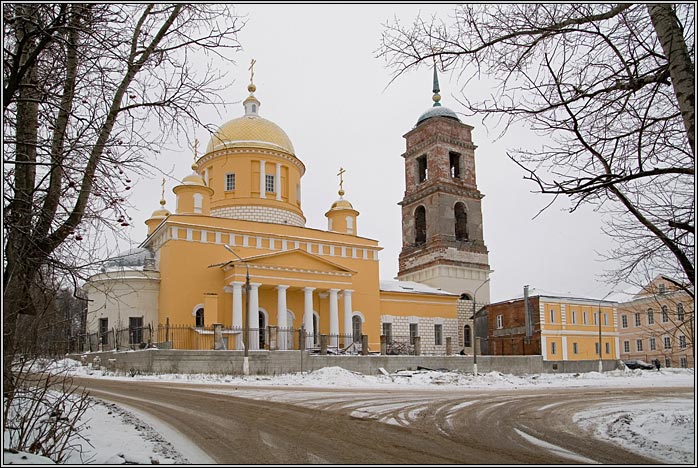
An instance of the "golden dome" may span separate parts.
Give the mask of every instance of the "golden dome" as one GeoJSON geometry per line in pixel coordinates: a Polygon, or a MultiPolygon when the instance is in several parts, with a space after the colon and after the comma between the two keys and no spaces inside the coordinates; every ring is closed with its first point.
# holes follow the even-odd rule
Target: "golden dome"
{"type": "Polygon", "coordinates": [[[205,186],[205,182],[201,176],[195,173],[193,173],[184,177],[182,181],[183,185],[196,185],[205,186]]]}
{"type": "Polygon", "coordinates": [[[337,209],[349,209],[353,210],[353,207],[351,203],[347,200],[343,199],[339,199],[334,202],[331,207],[332,210],[337,209]]]}
{"type": "Polygon", "coordinates": [[[154,211],[151,216],[150,218],[164,218],[170,215],[171,214],[168,210],[163,207],[163,208],[154,211]]]}
{"type": "Polygon", "coordinates": [[[286,152],[295,155],[293,146],[288,136],[279,126],[272,122],[256,115],[245,115],[245,116],[231,120],[220,127],[218,131],[213,135],[207,147],[207,153],[225,148],[240,147],[254,147],[286,152]]]}

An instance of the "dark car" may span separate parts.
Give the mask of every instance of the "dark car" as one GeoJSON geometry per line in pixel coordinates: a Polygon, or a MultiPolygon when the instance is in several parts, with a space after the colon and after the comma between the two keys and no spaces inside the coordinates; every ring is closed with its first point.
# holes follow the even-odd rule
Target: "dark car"
{"type": "Polygon", "coordinates": [[[650,370],[655,368],[655,366],[644,361],[640,360],[629,360],[624,362],[625,366],[630,369],[637,369],[650,370]]]}

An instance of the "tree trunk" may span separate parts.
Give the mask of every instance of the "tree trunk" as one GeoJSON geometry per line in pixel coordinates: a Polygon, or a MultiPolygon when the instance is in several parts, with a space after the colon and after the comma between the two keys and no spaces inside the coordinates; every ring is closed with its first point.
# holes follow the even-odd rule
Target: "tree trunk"
{"type": "Polygon", "coordinates": [[[672,84],[683,120],[692,153],[695,154],[694,139],[695,124],[694,119],[695,114],[694,109],[695,86],[694,67],[684,39],[683,32],[672,4],[651,4],[647,6],[651,20],[669,65],[669,71],[672,84]]]}

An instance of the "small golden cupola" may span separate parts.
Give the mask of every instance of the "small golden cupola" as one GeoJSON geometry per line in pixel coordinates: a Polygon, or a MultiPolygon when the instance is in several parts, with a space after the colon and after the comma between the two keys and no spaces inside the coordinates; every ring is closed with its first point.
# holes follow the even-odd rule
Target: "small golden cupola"
{"type": "Polygon", "coordinates": [[[353,235],[357,235],[357,219],[359,212],[355,210],[350,202],[343,198],[345,192],[343,189],[343,175],[346,171],[341,167],[338,174],[340,178],[340,187],[338,193],[340,198],[333,203],[330,210],[324,214],[328,219],[328,231],[353,235]]]}
{"type": "Polygon", "coordinates": [[[148,235],[152,234],[162,221],[168,217],[171,213],[165,208],[166,200],[165,202],[164,192],[165,180],[163,177],[162,184],[162,190],[160,204],[160,208],[156,210],[151,214],[150,218],[145,221],[145,223],[148,228],[148,235]]]}
{"type": "Polygon", "coordinates": [[[194,141],[194,162],[191,167],[193,172],[182,179],[182,184],[176,186],[172,189],[176,196],[176,214],[193,214],[210,215],[210,199],[213,194],[213,190],[207,186],[202,177],[198,174],[196,161],[197,157],[198,140],[194,141]]]}

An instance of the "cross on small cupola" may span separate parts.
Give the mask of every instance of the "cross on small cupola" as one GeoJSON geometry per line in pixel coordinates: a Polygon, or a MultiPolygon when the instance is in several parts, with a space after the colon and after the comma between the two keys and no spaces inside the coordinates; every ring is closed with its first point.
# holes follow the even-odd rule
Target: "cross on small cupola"
{"type": "Polygon", "coordinates": [[[339,171],[337,175],[340,179],[339,184],[339,189],[338,194],[341,196],[339,197],[343,197],[344,193],[345,193],[343,189],[343,175],[346,171],[342,168],[340,167],[339,171]]]}
{"type": "Polygon", "coordinates": [[[250,66],[248,70],[250,71],[250,83],[248,86],[248,90],[250,94],[243,103],[245,111],[245,116],[253,117],[258,115],[258,110],[261,105],[257,98],[253,95],[256,90],[256,87],[253,81],[254,79],[254,67],[256,63],[256,59],[251,59],[250,66]]]}

